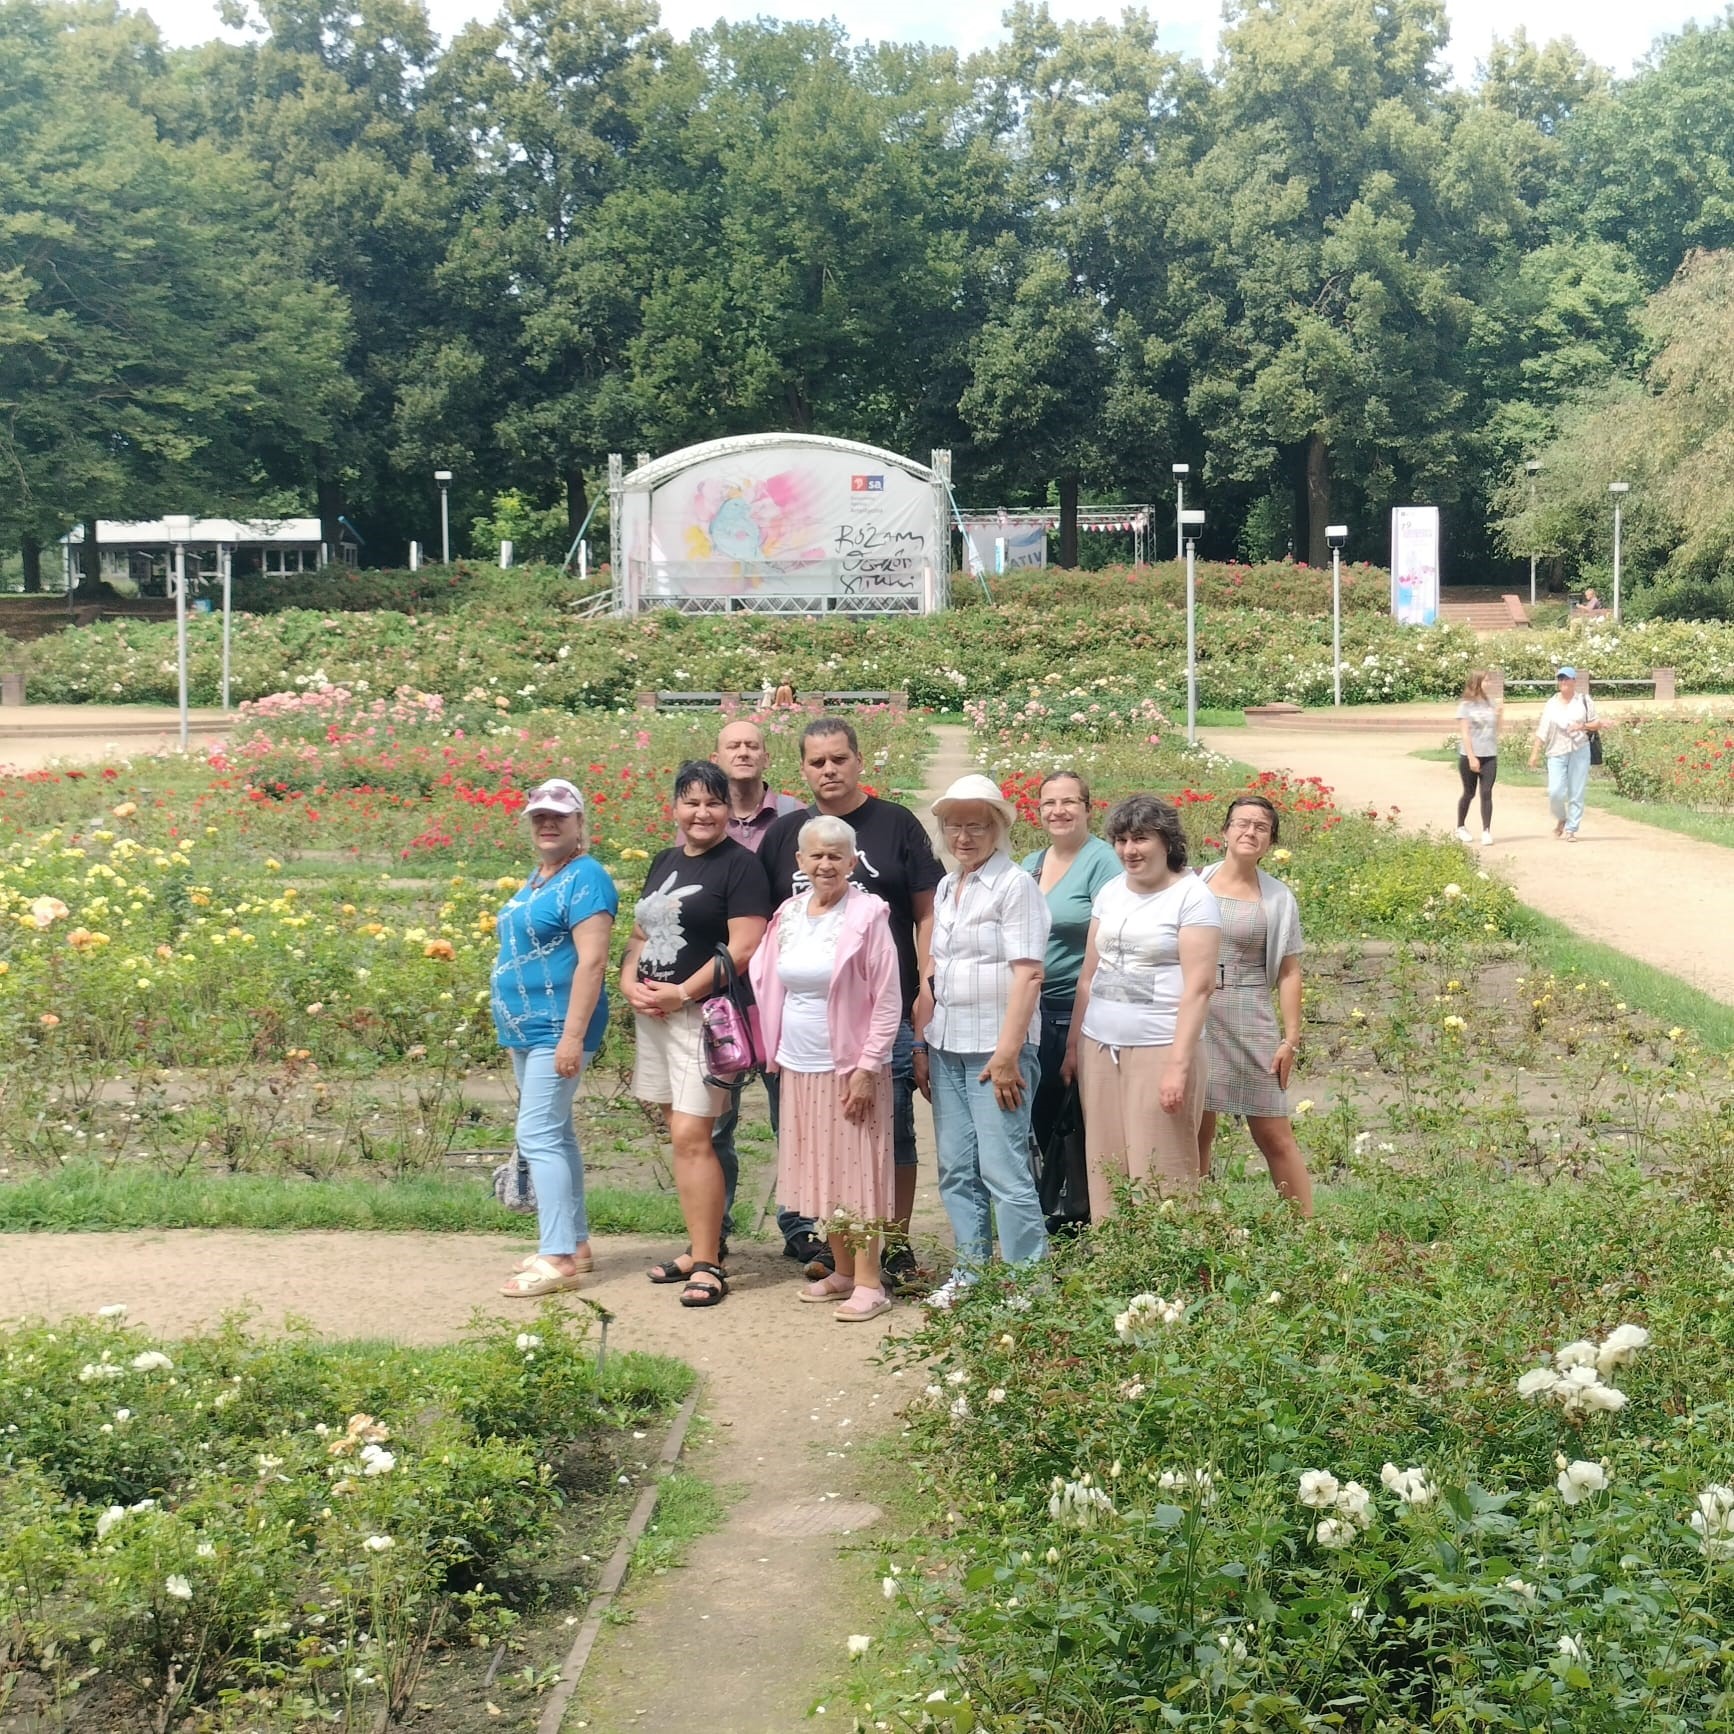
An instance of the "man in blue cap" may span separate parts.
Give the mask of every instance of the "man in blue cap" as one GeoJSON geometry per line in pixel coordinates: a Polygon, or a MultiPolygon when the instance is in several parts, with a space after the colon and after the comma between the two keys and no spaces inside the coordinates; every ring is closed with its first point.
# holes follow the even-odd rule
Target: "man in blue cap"
{"type": "Polygon", "coordinates": [[[1574,843],[1582,818],[1591,757],[1590,737],[1603,727],[1587,690],[1579,693],[1579,672],[1574,666],[1563,666],[1556,671],[1557,690],[1543,708],[1532,745],[1528,766],[1533,770],[1544,751],[1547,758],[1549,804],[1556,821],[1554,835],[1574,843]]]}

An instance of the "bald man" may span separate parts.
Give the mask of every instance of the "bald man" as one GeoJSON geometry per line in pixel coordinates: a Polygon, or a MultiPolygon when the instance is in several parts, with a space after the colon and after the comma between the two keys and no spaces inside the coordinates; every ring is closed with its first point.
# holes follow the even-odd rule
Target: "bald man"
{"type": "MultiPolygon", "coordinates": [[[[723,771],[729,782],[728,836],[756,853],[777,816],[804,810],[804,803],[794,796],[772,792],[765,778],[770,756],[761,728],[752,720],[732,720],[720,729],[712,759],[723,771]]],[[[725,1180],[724,1238],[733,1230],[732,1209],[737,1185],[739,1164],[734,1140],[739,1117],[741,1087],[737,1085],[713,1128],[713,1142],[725,1180]]],[[[790,1254],[805,1264],[816,1243],[809,1228],[790,1254]]],[[[765,1081],[770,1103],[773,1134],[776,1128],[777,1104],[775,1080],[767,1075],[765,1081]]]]}

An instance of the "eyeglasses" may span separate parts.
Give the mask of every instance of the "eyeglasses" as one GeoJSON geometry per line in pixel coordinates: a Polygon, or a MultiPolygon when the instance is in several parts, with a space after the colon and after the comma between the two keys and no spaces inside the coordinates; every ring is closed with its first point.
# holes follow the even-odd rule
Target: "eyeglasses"
{"type": "Polygon", "coordinates": [[[991,835],[995,832],[996,826],[991,821],[971,821],[961,822],[950,820],[941,820],[941,827],[946,833],[976,839],[991,835]]]}
{"type": "Polygon", "coordinates": [[[1273,829],[1268,822],[1257,820],[1236,820],[1225,828],[1231,832],[1240,832],[1258,835],[1270,835],[1273,829]]]}

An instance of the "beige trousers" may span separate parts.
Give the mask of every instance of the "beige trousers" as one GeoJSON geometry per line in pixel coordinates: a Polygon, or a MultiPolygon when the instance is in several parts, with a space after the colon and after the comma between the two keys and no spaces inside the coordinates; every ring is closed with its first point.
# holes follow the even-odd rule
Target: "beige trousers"
{"type": "Polygon", "coordinates": [[[1112,1213],[1114,1178],[1128,1176],[1135,1181],[1154,1181],[1156,1190],[1166,1196],[1198,1185],[1198,1135],[1208,1077],[1208,1061],[1200,1042],[1192,1063],[1186,1098],[1178,1114],[1164,1112],[1159,1101],[1160,1075],[1172,1051],[1171,1045],[1109,1048],[1086,1036],[1080,1040],[1079,1063],[1080,1094],[1084,1117],[1091,1220],[1100,1222],[1112,1213]]]}

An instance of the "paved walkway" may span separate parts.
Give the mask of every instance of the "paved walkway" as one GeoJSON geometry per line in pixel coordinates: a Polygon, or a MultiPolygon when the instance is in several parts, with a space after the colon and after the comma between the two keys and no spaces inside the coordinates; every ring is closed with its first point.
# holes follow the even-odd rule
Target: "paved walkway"
{"type": "MultiPolygon", "coordinates": [[[[1544,790],[1502,785],[1495,788],[1493,843],[1484,856],[1529,906],[1723,1000],[1734,1004],[1734,851],[1588,807],[1577,843],[1556,840],[1544,790]]],[[[1367,710],[1346,710],[1340,723],[1326,714],[1294,726],[1199,731],[1211,749],[1265,768],[1318,776],[1334,790],[1340,806],[1395,811],[1405,829],[1450,832],[1461,787],[1455,764],[1416,760],[1415,751],[1442,744],[1455,732],[1455,705],[1392,707],[1374,727],[1367,710]]],[[[1539,705],[1508,705],[1507,721],[1539,712],[1539,705]]],[[[1472,831],[1479,837],[1478,809],[1472,809],[1472,831]]]]}

